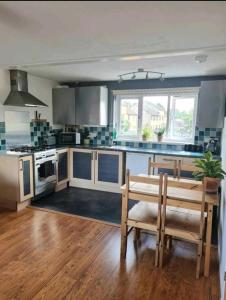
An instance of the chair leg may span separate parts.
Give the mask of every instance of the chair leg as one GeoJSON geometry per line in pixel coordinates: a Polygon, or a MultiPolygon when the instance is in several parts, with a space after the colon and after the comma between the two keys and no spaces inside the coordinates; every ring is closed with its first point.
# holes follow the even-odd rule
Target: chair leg
{"type": "Polygon", "coordinates": [[[128,227],[126,224],[122,226],[121,231],[121,258],[124,259],[126,258],[127,246],[127,233],[128,227]]]}
{"type": "Polygon", "coordinates": [[[201,266],[202,253],[202,249],[203,243],[201,239],[198,245],[197,256],[196,274],[196,279],[199,279],[201,266]]]}
{"type": "Polygon", "coordinates": [[[166,247],[168,251],[172,246],[172,236],[167,235],[169,236],[167,236],[167,240],[166,247]]]}
{"type": "Polygon", "coordinates": [[[161,235],[160,250],[160,265],[161,269],[163,265],[163,261],[164,247],[164,243],[165,233],[163,229],[161,231],[161,235]]]}
{"type": "Polygon", "coordinates": [[[159,250],[160,250],[159,246],[159,242],[157,241],[156,242],[155,258],[155,267],[158,267],[159,261],[159,250]]]}
{"type": "Polygon", "coordinates": [[[134,235],[134,241],[138,241],[140,238],[140,228],[135,228],[134,235]]]}
{"type": "Polygon", "coordinates": [[[157,268],[159,264],[159,260],[160,246],[160,229],[157,230],[156,241],[156,245],[155,260],[155,265],[157,268]]]}

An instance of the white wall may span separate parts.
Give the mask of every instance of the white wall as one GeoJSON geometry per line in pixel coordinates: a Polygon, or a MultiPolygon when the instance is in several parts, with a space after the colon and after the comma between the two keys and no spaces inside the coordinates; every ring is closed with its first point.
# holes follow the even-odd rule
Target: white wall
{"type": "MultiPolygon", "coordinates": [[[[52,88],[57,86],[58,84],[57,82],[43,78],[38,77],[28,74],[28,88],[29,92],[48,105],[48,108],[33,108],[21,107],[7,106],[3,106],[3,104],[10,91],[10,79],[8,70],[0,70],[0,122],[4,122],[4,113],[6,110],[29,111],[30,115],[30,119],[34,119],[34,111],[37,110],[41,115],[41,119],[47,119],[52,126],[52,88]]],[[[56,128],[56,126],[53,127],[56,128]]]]}
{"type": "MultiPolygon", "coordinates": [[[[221,299],[223,300],[224,298],[224,285],[225,287],[224,278],[224,272],[226,272],[226,177],[222,182],[222,191],[220,209],[220,214],[219,235],[219,247],[220,267],[220,274],[221,294],[221,299]]],[[[222,166],[225,171],[226,169],[226,119],[225,117],[224,127],[222,135],[222,155],[221,153],[222,161],[222,166]]]]}

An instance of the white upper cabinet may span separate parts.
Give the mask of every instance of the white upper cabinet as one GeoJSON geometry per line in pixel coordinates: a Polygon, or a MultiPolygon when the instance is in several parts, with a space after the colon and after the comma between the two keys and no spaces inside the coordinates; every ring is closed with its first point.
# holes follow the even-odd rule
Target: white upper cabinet
{"type": "Polygon", "coordinates": [[[226,89],[226,81],[222,80],[215,81],[205,81],[201,83],[201,85],[198,98],[197,113],[196,126],[203,128],[223,128],[224,124],[225,107],[226,89]]]}

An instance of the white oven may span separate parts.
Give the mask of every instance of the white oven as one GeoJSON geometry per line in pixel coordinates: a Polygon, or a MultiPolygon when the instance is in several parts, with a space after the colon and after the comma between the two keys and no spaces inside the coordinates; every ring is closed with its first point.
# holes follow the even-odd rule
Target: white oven
{"type": "Polygon", "coordinates": [[[56,176],[56,158],[57,158],[55,149],[50,149],[52,150],[47,150],[39,152],[34,153],[34,174],[35,192],[35,196],[48,191],[54,190],[54,188],[56,184],[57,177],[56,176]]]}

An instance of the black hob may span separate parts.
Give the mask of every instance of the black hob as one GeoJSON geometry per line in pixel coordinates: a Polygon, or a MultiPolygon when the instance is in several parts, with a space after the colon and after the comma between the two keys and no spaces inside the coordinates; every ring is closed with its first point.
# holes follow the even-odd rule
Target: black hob
{"type": "Polygon", "coordinates": [[[24,145],[26,146],[23,146],[13,147],[8,150],[15,152],[30,153],[34,153],[36,152],[48,150],[52,148],[53,147],[43,146],[28,146],[24,145]]]}

